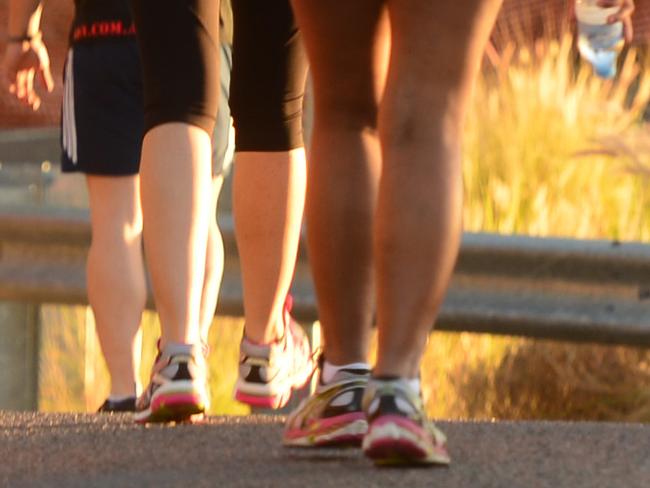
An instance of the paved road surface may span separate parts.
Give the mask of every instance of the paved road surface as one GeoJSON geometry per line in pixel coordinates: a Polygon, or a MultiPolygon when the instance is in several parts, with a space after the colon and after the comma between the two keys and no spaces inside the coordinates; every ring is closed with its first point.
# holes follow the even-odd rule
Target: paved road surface
{"type": "Polygon", "coordinates": [[[287,449],[280,446],[281,418],[268,416],[210,418],[204,425],[159,426],[143,427],[134,425],[128,416],[110,416],[0,412],[0,485],[15,488],[31,486],[90,487],[318,487],[352,488],[357,487],[527,487],[579,487],[650,488],[650,425],[629,424],[500,422],[439,423],[448,434],[453,463],[449,468],[421,469],[376,469],[356,450],[323,450],[287,449]]]}

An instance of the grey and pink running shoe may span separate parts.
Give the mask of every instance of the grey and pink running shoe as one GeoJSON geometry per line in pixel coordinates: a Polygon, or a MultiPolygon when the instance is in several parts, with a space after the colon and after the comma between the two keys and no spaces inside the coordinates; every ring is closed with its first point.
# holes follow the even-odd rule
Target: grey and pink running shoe
{"type": "Polygon", "coordinates": [[[284,407],[290,399],[293,392],[301,389],[309,383],[315,370],[315,366],[308,337],[301,326],[293,320],[290,313],[292,305],[292,298],[288,295],[284,308],[284,333],[282,339],[270,344],[257,344],[243,337],[240,347],[240,355],[239,374],[235,389],[235,399],[243,403],[256,407],[276,409],[284,407]]]}
{"type": "Polygon", "coordinates": [[[288,446],[306,447],[345,446],[359,446],[368,428],[366,416],[362,408],[362,400],[367,383],[370,376],[370,371],[366,369],[340,369],[331,382],[324,384],[320,381],[314,394],[304,400],[287,418],[283,438],[283,445],[288,446]]]}
{"type": "Polygon", "coordinates": [[[160,351],[153,366],[149,385],[138,399],[136,405],[135,419],[137,423],[160,422],[189,422],[199,420],[208,408],[209,398],[207,390],[205,358],[202,346],[186,344],[170,344],[160,351]]]}
{"type": "Polygon", "coordinates": [[[412,391],[407,381],[400,379],[378,379],[372,378],[369,382],[364,396],[363,403],[369,424],[368,432],[364,438],[362,447],[365,455],[380,465],[447,465],[451,462],[446,446],[446,437],[426,416],[421,396],[412,391]]]}

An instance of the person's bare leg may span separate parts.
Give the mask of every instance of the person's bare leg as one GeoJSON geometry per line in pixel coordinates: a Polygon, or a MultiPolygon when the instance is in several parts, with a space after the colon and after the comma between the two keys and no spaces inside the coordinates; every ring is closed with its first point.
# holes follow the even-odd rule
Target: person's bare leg
{"type": "MultiPolygon", "coordinates": [[[[378,463],[419,464],[449,464],[445,435],[426,420],[418,377],[421,354],[451,274],[459,243],[462,188],[459,144],[464,113],[483,48],[501,0],[461,0],[457,2],[432,2],[428,0],[385,0],[335,3],[313,0],[294,0],[314,75],[316,106],[315,140],[323,130],[319,123],[328,111],[339,126],[362,134],[375,125],[359,125],[363,96],[341,97],[338,106],[334,96],[327,98],[333,105],[320,104],[322,95],[332,88],[325,82],[342,79],[338,92],[346,93],[360,74],[373,73],[371,56],[359,56],[359,49],[373,52],[386,38],[378,27],[384,5],[389,8],[392,47],[389,72],[379,112],[382,169],[375,216],[349,212],[350,218],[327,221],[318,239],[330,239],[332,231],[346,234],[352,253],[361,251],[370,256],[376,272],[379,339],[378,359],[370,381],[352,378],[351,372],[337,384],[352,398],[364,390],[363,400],[351,422],[337,419],[354,439],[361,433],[363,453],[378,463]],[[370,228],[370,236],[354,232],[358,225],[370,228]],[[345,66],[352,56],[358,63],[345,66]],[[326,62],[329,56],[339,62],[326,62]],[[344,231],[334,231],[339,224],[344,231]]],[[[325,276],[354,276],[345,247],[340,247],[341,256],[312,237],[310,230],[310,251],[322,318],[337,307],[326,299],[350,295],[350,309],[359,314],[368,313],[371,305],[363,300],[366,281],[339,281],[343,287],[337,291],[320,285],[325,276]]],[[[300,408],[288,417],[284,443],[314,445],[310,439],[319,433],[319,409],[300,408]]],[[[329,205],[338,185],[345,185],[348,172],[342,172],[318,193],[309,178],[308,226],[322,215],[312,213],[311,197],[329,205]]],[[[341,348],[359,346],[363,338],[325,324],[326,356],[332,339],[341,341],[341,348]]],[[[372,191],[358,182],[347,193],[359,192],[368,199],[372,191]]],[[[345,140],[339,131],[329,145],[352,151],[338,142],[345,140]]],[[[313,397],[328,394],[327,386],[313,397]]],[[[326,320],[342,320],[340,315],[326,320]]]]}
{"type": "Polygon", "coordinates": [[[87,175],[87,183],[91,214],[92,240],[87,261],[87,281],[89,301],[93,311],[98,336],[111,379],[110,396],[133,396],[140,392],[138,374],[141,344],[140,323],[146,300],[146,285],[142,254],[142,217],[138,176],[99,176],[87,175]]]}
{"type": "Polygon", "coordinates": [[[380,150],[377,129],[377,107],[381,98],[387,62],[388,27],[381,0],[360,0],[345,3],[345,15],[340,15],[340,5],[314,0],[296,0],[294,5],[311,62],[315,99],[315,120],[309,158],[307,203],[306,207],[309,255],[318,299],[319,316],[323,329],[326,361],[339,365],[366,361],[373,313],[372,233],[378,181],[380,172],[380,150]]]}
{"type": "Polygon", "coordinates": [[[276,152],[237,152],[233,185],[233,210],[243,283],[245,318],[245,335],[249,340],[259,343],[268,343],[283,336],[283,306],[292,280],[298,247],[304,206],[306,176],[304,148],[298,148],[290,151],[276,152]]]}
{"type": "Polygon", "coordinates": [[[210,209],[211,220],[208,235],[204,280],[202,292],[200,314],[200,336],[203,344],[208,344],[209,331],[214,319],[216,306],[224,268],[224,250],[222,236],[219,229],[216,218],[216,210],[221,188],[223,183],[223,176],[217,176],[212,178],[212,193],[210,209]]]}
{"type": "Polygon", "coordinates": [[[461,233],[462,183],[460,144],[463,120],[483,51],[502,0],[460,0],[453,2],[432,2],[428,0],[388,0],[392,32],[391,64],[380,114],[380,130],[384,163],[376,217],[374,252],[377,277],[377,316],[379,332],[378,358],[374,374],[412,378],[418,377],[420,359],[446,290],[456,257],[461,233]]]}
{"type": "Polygon", "coordinates": [[[211,213],[211,206],[206,204],[211,198],[211,137],[200,128],[182,123],[168,123],[156,127],[149,131],[144,138],[141,165],[141,191],[144,220],[144,239],[146,256],[161,324],[161,342],[198,344],[200,340],[199,323],[209,224],[214,217],[211,213]]]}

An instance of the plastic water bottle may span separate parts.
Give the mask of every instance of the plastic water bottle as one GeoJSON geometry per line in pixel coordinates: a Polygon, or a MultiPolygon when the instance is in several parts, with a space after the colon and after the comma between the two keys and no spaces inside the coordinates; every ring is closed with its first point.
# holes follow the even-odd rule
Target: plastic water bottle
{"type": "Polygon", "coordinates": [[[616,75],[617,67],[617,57],[624,44],[623,31],[623,25],[621,21],[613,24],[608,24],[607,19],[619,11],[619,7],[604,8],[597,5],[597,0],[575,0],[575,10],[578,23],[578,48],[581,55],[591,63],[597,75],[604,78],[612,78],[616,75]]]}

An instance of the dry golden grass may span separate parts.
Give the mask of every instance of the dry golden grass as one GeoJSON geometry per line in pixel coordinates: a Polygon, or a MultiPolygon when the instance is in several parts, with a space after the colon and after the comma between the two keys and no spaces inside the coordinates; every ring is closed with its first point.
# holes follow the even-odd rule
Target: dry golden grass
{"type": "MultiPolygon", "coordinates": [[[[73,306],[43,306],[42,311],[42,322],[39,394],[39,408],[43,411],[95,411],[108,395],[110,380],[95,332],[92,317],[87,307],[73,306]]],[[[240,318],[226,317],[216,317],[209,337],[211,353],[209,363],[211,406],[210,413],[243,415],[250,412],[249,407],[234,401],[231,397],[236,379],[239,354],[238,347],[243,328],[243,322],[240,318]]],[[[151,312],[145,312],[142,325],[143,333],[143,344],[139,378],[144,386],[148,383],[148,377],[156,352],[156,344],[160,328],[157,316],[151,312]]]]}
{"type": "MultiPolygon", "coordinates": [[[[647,241],[650,236],[650,194],[648,187],[650,140],[647,126],[640,121],[650,99],[650,71],[635,50],[628,50],[616,82],[604,81],[593,76],[590,67],[578,63],[572,48],[572,38],[568,33],[555,40],[538,41],[532,48],[517,49],[511,43],[498,55],[493,52],[485,72],[477,84],[477,93],[467,123],[464,172],[466,192],[465,220],[468,230],[539,235],[558,235],[579,238],[605,238],[647,241]]],[[[650,421],[650,352],[642,349],[560,343],[479,335],[433,333],[423,364],[423,373],[429,394],[428,408],[431,415],[450,418],[575,419],[650,421]]]]}
{"type": "Polygon", "coordinates": [[[629,169],[644,167],[640,149],[649,149],[647,129],[639,124],[650,94],[650,78],[636,51],[628,51],[616,82],[593,77],[590,66],[576,63],[571,36],[567,34],[559,40],[538,42],[534,49],[524,48],[517,51],[512,43],[498,57],[494,53],[484,75],[477,82],[475,98],[467,120],[464,171],[466,192],[465,223],[468,230],[539,235],[561,235],[579,238],[600,237],[647,240],[650,236],[648,181],[629,169]]]}
{"type": "Polygon", "coordinates": [[[71,307],[46,305],[41,307],[41,321],[39,379],[39,409],[43,411],[85,411],[84,360],[83,349],[85,336],[84,325],[85,307],[71,307]]]}
{"type": "MultiPolygon", "coordinates": [[[[626,347],[571,344],[486,335],[434,332],[431,337],[422,364],[423,383],[428,412],[432,417],[455,419],[552,419],[637,421],[650,422],[650,351],[626,347]]],[[[101,355],[91,357],[93,373],[89,376],[84,364],[85,322],[87,315],[84,307],[52,307],[44,307],[43,352],[41,360],[40,407],[42,411],[94,411],[102,402],[108,390],[108,377],[101,355]]],[[[217,317],[210,336],[211,352],[209,363],[212,404],[210,413],[240,415],[249,413],[249,408],[232,400],[232,392],[237,373],[238,345],[244,323],[240,318],[217,317]]],[[[154,314],[148,313],[144,321],[143,359],[140,377],[144,383],[154,355],[158,324],[154,314]]]]}
{"type": "Polygon", "coordinates": [[[650,352],[644,349],[586,344],[562,343],[485,335],[434,333],[423,362],[423,377],[427,392],[427,407],[429,414],[435,417],[458,419],[513,419],[596,420],[650,422],[650,352]]]}

